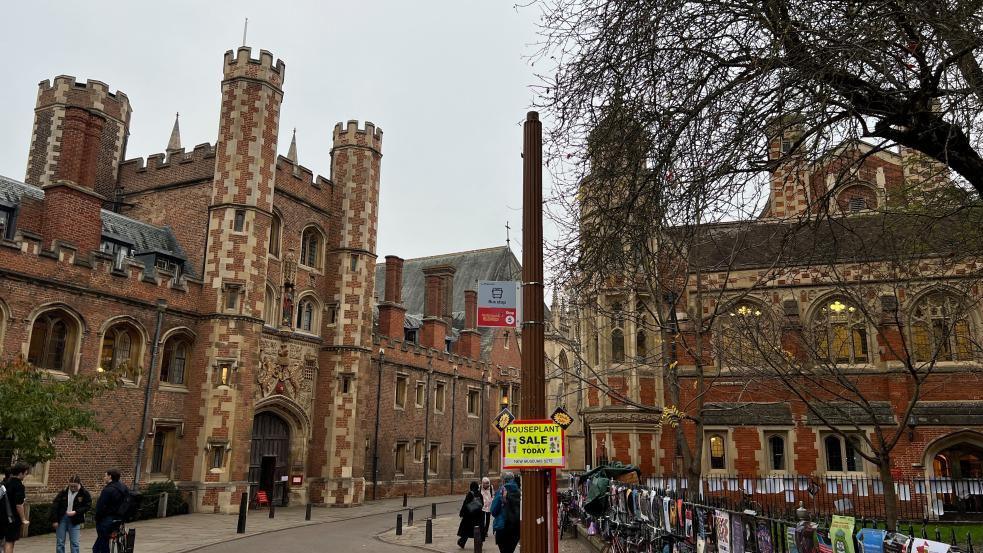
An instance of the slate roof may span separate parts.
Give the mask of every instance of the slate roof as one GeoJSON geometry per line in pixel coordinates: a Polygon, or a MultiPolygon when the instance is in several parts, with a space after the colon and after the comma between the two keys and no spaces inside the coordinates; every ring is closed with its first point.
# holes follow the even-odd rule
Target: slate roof
{"type": "Polygon", "coordinates": [[[704,424],[709,425],[748,426],[759,426],[776,425],[789,426],[793,424],[791,409],[787,403],[709,403],[704,406],[703,416],[704,424]]]}
{"type": "MultiPolygon", "coordinates": [[[[152,253],[165,255],[183,264],[182,272],[194,277],[192,265],[188,263],[186,255],[169,227],[159,227],[104,209],[100,213],[103,235],[128,244],[132,247],[134,255],[152,253]]],[[[25,197],[40,201],[44,199],[44,191],[38,187],[14,180],[8,177],[0,176],[0,202],[15,206],[25,197]]]]}
{"type": "MultiPolygon", "coordinates": [[[[967,255],[983,252],[983,208],[966,208],[943,217],[929,217],[919,214],[898,212],[823,218],[806,221],[756,221],[708,225],[702,226],[699,242],[689,250],[691,263],[706,270],[821,265],[854,261],[858,262],[938,256],[967,255]]],[[[673,233],[680,244],[687,244],[690,229],[676,228],[673,233]]]]}
{"type": "MultiPolygon", "coordinates": [[[[839,402],[821,403],[815,405],[816,410],[820,412],[826,420],[835,425],[847,425],[870,426],[874,424],[875,420],[871,415],[871,410],[878,424],[892,426],[896,424],[895,416],[892,405],[888,402],[872,401],[870,405],[870,410],[849,402],[839,402]]],[[[807,425],[823,426],[824,424],[821,419],[810,410],[807,415],[807,425]]]]}
{"type": "Polygon", "coordinates": [[[931,426],[935,425],[952,426],[978,425],[983,424],[983,401],[936,401],[931,402],[921,402],[914,407],[912,413],[913,422],[918,426],[931,426]]]}
{"type": "MultiPolygon", "coordinates": [[[[464,312],[464,292],[469,289],[476,290],[478,280],[518,280],[521,276],[521,265],[513,253],[505,246],[497,247],[404,260],[402,295],[403,304],[409,314],[422,314],[424,310],[424,300],[425,282],[422,270],[427,267],[442,265],[455,267],[452,312],[464,312]]],[[[382,301],[385,288],[385,263],[378,263],[376,267],[375,280],[377,301],[382,301]]]]}
{"type": "MultiPolygon", "coordinates": [[[[482,249],[404,260],[402,293],[403,305],[407,308],[404,328],[419,328],[422,324],[424,307],[425,279],[422,270],[427,267],[442,265],[448,265],[455,268],[453,292],[452,319],[452,340],[456,340],[459,333],[464,327],[464,292],[469,289],[476,290],[478,280],[521,280],[521,264],[509,248],[504,246],[490,248],[482,249]]],[[[376,302],[384,300],[385,280],[385,263],[378,263],[376,267],[375,279],[376,302]]],[[[481,356],[486,359],[491,350],[495,334],[492,330],[483,328],[478,330],[481,335],[481,356]]]]}

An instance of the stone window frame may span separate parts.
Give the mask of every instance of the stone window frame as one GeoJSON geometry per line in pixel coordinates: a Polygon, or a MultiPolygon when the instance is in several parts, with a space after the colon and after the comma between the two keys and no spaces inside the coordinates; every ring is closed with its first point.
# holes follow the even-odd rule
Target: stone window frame
{"type": "Polygon", "coordinates": [[[222,311],[226,313],[237,313],[241,312],[243,304],[245,300],[245,287],[243,283],[239,281],[228,281],[223,283],[222,288],[222,311]]]}
{"type": "Polygon", "coordinates": [[[703,457],[703,466],[706,467],[706,473],[714,475],[722,475],[734,472],[734,465],[736,458],[736,448],[733,440],[731,428],[714,426],[709,426],[704,428],[703,450],[701,454],[703,457]],[[719,435],[723,439],[724,451],[724,464],[723,468],[712,468],[711,463],[711,438],[715,435],[719,435]]]}
{"type": "Polygon", "coordinates": [[[116,366],[104,367],[106,340],[108,335],[115,331],[113,352],[111,362],[115,363],[117,354],[115,345],[115,341],[120,337],[118,327],[125,326],[129,327],[128,343],[126,352],[128,358],[126,362],[135,366],[128,367],[122,376],[124,382],[139,383],[142,379],[145,367],[142,366],[146,353],[146,345],[148,341],[146,330],[140,322],[130,316],[116,316],[108,319],[104,322],[99,333],[99,356],[96,370],[101,373],[106,372],[116,373],[120,367],[116,366]]]}
{"type": "Polygon", "coordinates": [[[420,380],[416,380],[415,389],[415,407],[419,409],[425,408],[426,404],[426,385],[424,381],[420,380]]]}
{"type": "MultiPolygon", "coordinates": [[[[870,474],[871,468],[867,461],[859,453],[855,454],[858,465],[855,470],[849,470],[845,438],[839,433],[826,429],[816,433],[818,457],[818,467],[822,469],[822,474],[832,476],[853,476],[870,474]],[[827,452],[827,439],[837,438],[839,445],[843,471],[830,470],[827,452]]],[[[855,440],[854,449],[864,448],[864,443],[862,437],[863,431],[851,431],[842,433],[855,440]]]]}
{"type": "Polygon", "coordinates": [[[398,476],[406,476],[406,458],[410,453],[408,447],[408,441],[404,440],[399,440],[394,444],[393,457],[393,462],[394,474],[398,476]],[[402,448],[402,466],[400,466],[400,451],[402,448]]]}
{"type": "Polygon", "coordinates": [[[409,375],[402,372],[395,373],[394,382],[394,409],[401,411],[405,411],[408,398],[408,391],[409,375]],[[403,383],[403,388],[402,401],[400,401],[400,383],[403,383]]]}
{"type": "Polygon", "coordinates": [[[0,202],[0,221],[3,221],[3,225],[0,228],[0,240],[13,241],[16,235],[18,213],[19,209],[15,206],[11,207],[0,202]]]}
{"type": "Polygon", "coordinates": [[[414,438],[413,443],[413,462],[417,464],[422,464],[423,462],[426,451],[424,445],[424,438],[414,438]]]}
{"type": "Polygon", "coordinates": [[[435,414],[444,414],[446,409],[446,401],[447,389],[446,382],[442,380],[436,380],[434,386],[433,408],[435,414]],[[438,405],[438,397],[441,399],[438,405]]]}
{"type": "Polygon", "coordinates": [[[467,391],[467,414],[468,418],[477,418],[480,416],[481,402],[481,389],[474,386],[468,386],[467,391]],[[473,412],[471,403],[472,395],[476,396],[476,399],[473,412]]]}
{"type": "MultiPolygon", "coordinates": [[[[180,419],[158,418],[152,418],[151,431],[148,435],[148,445],[146,449],[145,465],[144,469],[148,482],[155,481],[172,480],[176,472],[176,468],[179,457],[178,453],[180,441],[184,434],[184,421],[180,419]],[[167,439],[166,433],[171,433],[173,442],[170,448],[171,457],[169,466],[167,471],[153,471],[156,453],[156,438],[161,432],[165,433],[164,439],[167,439]]],[[[166,448],[167,444],[163,444],[161,448],[166,448]]],[[[166,454],[166,449],[161,454],[166,454]]]]}
{"type": "Polygon", "coordinates": [[[232,233],[243,234],[247,232],[246,228],[247,210],[244,208],[235,208],[233,214],[232,229],[232,233]]]}
{"type": "Polygon", "coordinates": [[[759,463],[762,475],[771,475],[780,476],[794,474],[794,452],[795,434],[794,427],[788,426],[780,427],[759,427],[758,432],[759,443],[762,445],[759,451],[759,463]],[[772,459],[771,440],[774,437],[780,437],[784,442],[784,449],[783,456],[785,469],[773,469],[772,459]]]}
{"type": "Polygon", "coordinates": [[[463,443],[461,451],[461,460],[462,474],[474,474],[477,470],[477,445],[472,443],[463,443]],[[468,468],[468,452],[470,449],[470,468],[468,468]]]}
{"type": "MultiPolygon", "coordinates": [[[[63,375],[78,374],[80,364],[82,341],[87,332],[84,320],[72,307],[62,303],[50,303],[37,307],[28,319],[27,328],[30,329],[23,349],[24,357],[33,365],[55,375],[63,375]],[[61,312],[61,317],[72,324],[67,330],[66,344],[70,339],[72,345],[66,346],[62,354],[63,358],[63,364],[61,368],[52,368],[31,362],[31,353],[33,342],[35,338],[35,327],[39,319],[53,312],[61,312]]],[[[43,357],[47,357],[47,350],[50,345],[46,344],[43,349],[43,357]]]]}
{"type": "Polygon", "coordinates": [[[278,327],[282,312],[279,300],[280,296],[274,286],[268,282],[265,288],[264,302],[263,321],[265,327],[270,328],[276,328],[278,327]]]}
{"type": "Polygon", "coordinates": [[[745,295],[723,302],[713,325],[712,340],[715,362],[718,368],[722,370],[727,369],[731,366],[727,361],[723,353],[725,349],[733,350],[733,337],[726,336],[726,329],[735,317],[748,316],[754,316],[768,326],[761,331],[771,335],[775,339],[780,339],[780,332],[779,319],[775,311],[766,303],[759,298],[745,295]],[[748,315],[742,315],[745,311],[748,315]]]}
{"type": "Polygon", "coordinates": [[[436,441],[431,441],[427,450],[428,460],[428,469],[429,475],[439,475],[440,446],[440,442],[436,441]]]}
{"type": "Polygon", "coordinates": [[[305,226],[300,233],[301,241],[300,253],[298,263],[302,267],[316,273],[320,273],[324,267],[326,244],[326,233],[316,224],[310,223],[305,226]],[[314,247],[314,264],[307,263],[312,259],[307,237],[308,233],[315,233],[318,240],[314,247]]]}
{"type": "Polygon", "coordinates": [[[270,234],[268,242],[268,256],[278,260],[281,255],[282,249],[283,217],[277,209],[274,209],[271,214],[270,227],[270,234]]]}
{"type": "Polygon", "coordinates": [[[194,333],[187,327],[176,327],[168,330],[161,338],[160,343],[160,363],[157,377],[160,387],[163,389],[170,387],[186,390],[189,364],[192,354],[196,337],[194,333]],[[171,368],[167,367],[168,376],[167,380],[163,380],[165,364],[169,359],[169,354],[168,349],[172,341],[185,341],[186,349],[184,363],[181,368],[182,372],[181,382],[175,382],[171,372],[171,368]]]}
{"type": "Polygon", "coordinates": [[[0,355],[2,355],[4,350],[5,336],[8,325],[8,321],[12,321],[11,313],[5,302],[0,297],[0,355]]]}
{"type": "Polygon", "coordinates": [[[872,330],[869,318],[864,312],[865,306],[859,306],[855,299],[841,292],[834,291],[823,295],[812,302],[808,318],[810,338],[817,360],[839,367],[870,367],[876,362],[877,348],[871,347],[872,343],[876,344],[876,328],[872,330]],[[837,359],[833,352],[835,345],[831,343],[833,325],[843,325],[851,340],[849,346],[849,359],[844,362],[837,359]],[[854,346],[854,332],[862,332],[861,344],[866,350],[866,360],[860,360],[854,346]],[[841,305],[846,317],[843,321],[829,321],[832,316],[825,312],[827,308],[834,310],[835,305],[841,305]],[[826,353],[821,351],[821,332],[825,333],[826,353]]]}
{"type": "Polygon", "coordinates": [[[295,319],[292,323],[296,332],[313,336],[320,336],[322,304],[316,293],[310,289],[299,294],[296,300],[296,309],[294,315],[295,319]],[[303,308],[306,302],[311,304],[311,329],[306,329],[301,326],[302,318],[304,315],[303,308]]]}
{"type": "Polygon", "coordinates": [[[978,327],[975,310],[966,307],[966,301],[960,298],[966,294],[946,287],[932,287],[922,291],[913,299],[906,315],[908,339],[911,344],[911,354],[916,363],[923,363],[933,361],[936,365],[957,366],[973,363],[979,355],[972,338],[978,327]],[[935,324],[936,317],[931,314],[919,317],[916,313],[920,307],[940,297],[947,302],[958,306],[958,311],[952,314],[944,313],[942,318],[946,321],[952,320],[953,327],[947,333],[946,338],[949,343],[950,359],[943,358],[942,350],[938,348],[935,324]],[[928,359],[924,359],[918,353],[918,347],[915,332],[916,324],[930,324],[928,338],[930,342],[931,353],[928,359]],[[958,352],[960,348],[959,337],[954,327],[962,322],[966,326],[968,358],[961,359],[958,352]]]}

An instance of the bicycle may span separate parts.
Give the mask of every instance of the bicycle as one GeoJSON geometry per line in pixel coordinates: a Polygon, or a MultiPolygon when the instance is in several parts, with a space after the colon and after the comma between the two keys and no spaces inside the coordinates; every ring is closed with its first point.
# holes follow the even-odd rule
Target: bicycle
{"type": "Polygon", "coordinates": [[[128,542],[128,533],[124,521],[120,520],[115,530],[110,535],[110,553],[133,553],[133,548],[128,542]]]}
{"type": "Polygon", "coordinates": [[[558,496],[559,509],[558,518],[560,523],[559,534],[561,540],[568,529],[572,531],[573,537],[577,538],[576,527],[576,523],[579,519],[579,510],[575,500],[572,494],[565,492],[560,492],[558,496]]]}

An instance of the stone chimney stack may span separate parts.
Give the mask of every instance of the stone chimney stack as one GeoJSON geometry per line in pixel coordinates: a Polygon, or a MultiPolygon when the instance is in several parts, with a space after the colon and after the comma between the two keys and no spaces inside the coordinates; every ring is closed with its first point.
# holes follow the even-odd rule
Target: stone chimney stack
{"type": "Polygon", "coordinates": [[[481,337],[476,325],[477,317],[477,292],[473,290],[465,290],[465,327],[460,336],[456,350],[457,353],[475,360],[479,360],[480,356],[480,345],[481,337]]]}
{"type": "Polygon", "coordinates": [[[441,265],[424,268],[425,282],[424,318],[420,341],[422,346],[445,351],[445,341],[450,332],[449,317],[444,315],[450,310],[448,303],[447,282],[453,283],[454,268],[446,265],[441,265]]]}
{"type": "Polygon", "coordinates": [[[379,330],[382,335],[400,339],[404,338],[405,308],[402,304],[401,292],[402,288],[402,273],[404,260],[397,256],[386,256],[385,284],[384,299],[379,305],[379,330]]]}

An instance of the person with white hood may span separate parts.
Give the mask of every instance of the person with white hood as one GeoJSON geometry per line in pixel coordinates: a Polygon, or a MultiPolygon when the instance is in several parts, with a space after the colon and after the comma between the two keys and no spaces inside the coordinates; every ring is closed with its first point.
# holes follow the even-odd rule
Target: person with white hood
{"type": "Polygon", "coordinates": [[[487,540],[487,535],[490,524],[491,516],[491,507],[495,491],[492,486],[490,479],[487,477],[483,477],[481,483],[480,491],[483,502],[482,513],[483,511],[483,540],[487,540]]]}

